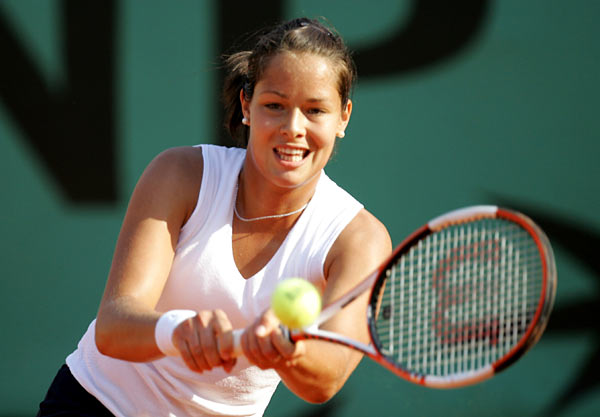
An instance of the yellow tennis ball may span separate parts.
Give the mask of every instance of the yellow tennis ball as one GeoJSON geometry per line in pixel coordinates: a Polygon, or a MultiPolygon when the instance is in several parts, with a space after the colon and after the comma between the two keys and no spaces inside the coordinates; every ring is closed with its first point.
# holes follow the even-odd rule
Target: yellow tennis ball
{"type": "Polygon", "coordinates": [[[276,288],[272,296],[271,301],[272,309],[279,320],[290,329],[299,329],[307,326],[313,323],[318,316],[321,310],[321,299],[320,294],[316,287],[308,281],[301,278],[290,278],[281,282],[276,288]]]}

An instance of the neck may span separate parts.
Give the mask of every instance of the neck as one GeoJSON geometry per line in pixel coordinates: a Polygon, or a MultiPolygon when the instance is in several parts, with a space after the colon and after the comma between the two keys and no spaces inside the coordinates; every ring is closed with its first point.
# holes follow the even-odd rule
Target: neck
{"type": "Polygon", "coordinates": [[[287,218],[291,218],[295,215],[299,215],[307,207],[314,191],[314,187],[309,194],[306,187],[298,187],[291,189],[279,189],[275,190],[268,186],[253,187],[249,182],[243,170],[238,177],[238,188],[236,194],[236,200],[234,206],[234,213],[237,218],[244,222],[251,222],[287,218]]]}

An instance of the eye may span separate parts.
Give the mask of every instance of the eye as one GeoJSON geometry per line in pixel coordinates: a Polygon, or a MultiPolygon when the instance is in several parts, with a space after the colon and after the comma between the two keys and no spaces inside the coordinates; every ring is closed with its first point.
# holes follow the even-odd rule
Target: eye
{"type": "Polygon", "coordinates": [[[325,109],[321,108],[310,108],[307,110],[308,114],[315,115],[325,114],[326,113],[325,109]]]}
{"type": "Polygon", "coordinates": [[[266,106],[264,107],[270,110],[279,110],[283,108],[283,107],[280,103],[276,103],[274,102],[272,103],[267,103],[263,106],[266,106]]]}

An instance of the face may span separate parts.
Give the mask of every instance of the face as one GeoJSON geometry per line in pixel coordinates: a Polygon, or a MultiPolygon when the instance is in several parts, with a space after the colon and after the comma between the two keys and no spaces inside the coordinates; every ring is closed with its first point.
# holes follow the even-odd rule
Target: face
{"type": "Polygon", "coordinates": [[[241,98],[244,115],[249,120],[250,130],[246,163],[265,180],[278,187],[290,188],[299,187],[308,183],[316,183],[319,174],[329,160],[338,134],[344,131],[348,123],[351,111],[351,101],[342,109],[341,99],[337,89],[338,77],[335,67],[329,58],[307,53],[296,54],[284,52],[272,57],[261,78],[255,86],[252,99],[248,102],[242,93],[241,98]]]}

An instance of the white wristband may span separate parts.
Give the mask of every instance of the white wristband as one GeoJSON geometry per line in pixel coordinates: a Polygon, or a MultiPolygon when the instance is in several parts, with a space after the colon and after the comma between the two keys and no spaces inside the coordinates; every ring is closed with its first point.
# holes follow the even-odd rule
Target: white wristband
{"type": "Polygon", "coordinates": [[[197,315],[197,311],[187,310],[171,310],[164,313],[159,319],[155,328],[155,341],[160,351],[167,356],[179,356],[179,352],[173,344],[172,340],[173,332],[178,325],[184,321],[197,315]]]}

